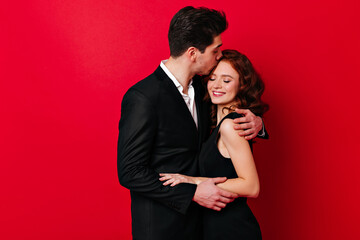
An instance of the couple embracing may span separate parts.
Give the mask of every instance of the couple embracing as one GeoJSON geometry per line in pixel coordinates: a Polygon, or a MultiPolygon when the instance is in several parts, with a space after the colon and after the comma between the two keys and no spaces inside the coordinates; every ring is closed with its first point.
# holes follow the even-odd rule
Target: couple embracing
{"type": "Polygon", "coordinates": [[[259,181],[251,150],[251,139],[257,136],[267,138],[260,116],[267,110],[267,105],[260,100],[265,87],[246,56],[234,50],[221,51],[222,42],[221,35],[227,28],[227,21],[224,13],[212,9],[204,8],[185,7],[175,14],[171,21],[168,36],[170,51],[169,59],[161,62],[159,67],[150,75],[130,88],[123,97],[119,127],[118,152],[118,172],[120,184],[129,189],[131,194],[132,234],[134,240],[162,240],[261,239],[260,227],[246,202],[247,197],[256,197],[259,192],[259,181]]]}

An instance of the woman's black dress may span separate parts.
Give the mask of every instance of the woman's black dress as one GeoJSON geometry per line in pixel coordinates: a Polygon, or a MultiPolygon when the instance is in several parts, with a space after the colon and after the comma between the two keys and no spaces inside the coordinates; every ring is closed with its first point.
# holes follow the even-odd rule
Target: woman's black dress
{"type": "MultiPolygon", "coordinates": [[[[219,212],[211,209],[204,208],[203,217],[204,240],[237,240],[262,239],[259,225],[255,217],[247,204],[247,198],[241,197],[236,199],[219,212]]],[[[229,118],[234,119],[241,116],[235,112],[233,112],[224,117],[218,125],[213,131],[208,140],[203,144],[201,152],[199,156],[199,160],[201,176],[206,177],[219,177],[236,178],[238,177],[230,158],[223,157],[219,151],[217,145],[218,133],[220,126],[224,119],[229,118]]]]}

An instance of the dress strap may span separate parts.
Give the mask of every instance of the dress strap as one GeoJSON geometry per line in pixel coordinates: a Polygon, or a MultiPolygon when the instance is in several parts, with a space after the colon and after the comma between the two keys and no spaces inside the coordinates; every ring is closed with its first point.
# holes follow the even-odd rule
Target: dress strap
{"type": "Polygon", "coordinates": [[[239,114],[235,112],[230,112],[232,113],[227,114],[220,122],[218,125],[218,128],[224,120],[228,118],[233,119],[239,118],[244,116],[243,114],[239,114]]]}

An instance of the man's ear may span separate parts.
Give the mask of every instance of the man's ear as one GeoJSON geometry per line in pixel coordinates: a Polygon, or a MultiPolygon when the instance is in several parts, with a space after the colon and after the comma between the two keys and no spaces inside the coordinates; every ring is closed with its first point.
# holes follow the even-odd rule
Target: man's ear
{"type": "Polygon", "coordinates": [[[195,62],[197,58],[198,52],[197,54],[198,50],[198,49],[194,47],[189,47],[186,52],[187,56],[190,60],[190,61],[195,62]]]}

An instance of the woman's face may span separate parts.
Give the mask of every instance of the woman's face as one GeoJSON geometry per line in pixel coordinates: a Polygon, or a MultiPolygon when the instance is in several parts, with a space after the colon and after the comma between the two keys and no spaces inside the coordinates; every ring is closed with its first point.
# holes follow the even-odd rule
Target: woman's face
{"type": "Polygon", "coordinates": [[[228,107],[234,104],[239,87],[239,75],[231,65],[231,64],[225,61],[220,61],[216,68],[210,76],[207,86],[208,92],[210,96],[211,100],[213,104],[220,105],[224,107],[228,107]]]}

